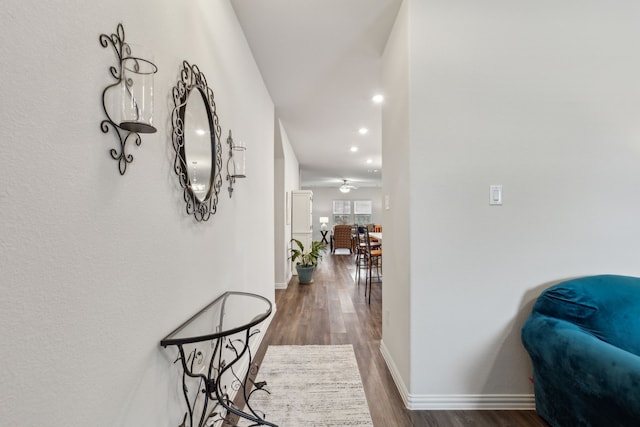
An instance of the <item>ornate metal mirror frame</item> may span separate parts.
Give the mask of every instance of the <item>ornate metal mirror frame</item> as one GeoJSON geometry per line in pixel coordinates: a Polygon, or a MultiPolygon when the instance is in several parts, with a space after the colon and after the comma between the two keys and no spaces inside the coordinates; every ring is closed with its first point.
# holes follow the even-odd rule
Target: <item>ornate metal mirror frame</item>
{"type": "MultiPolygon", "coordinates": [[[[186,204],[186,210],[189,215],[193,214],[197,221],[207,221],[216,211],[218,200],[218,196],[222,183],[221,174],[222,164],[221,129],[216,111],[213,91],[209,88],[205,77],[196,65],[190,65],[187,61],[183,61],[180,78],[172,92],[173,96],[174,106],[172,113],[172,139],[175,152],[174,170],[178,177],[186,204]],[[185,148],[189,134],[185,131],[185,118],[187,118],[187,104],[190,99],[192,103],[200,102],[199,97],[203,100],[208,120],[211,149],[211,160],[204,163],[211,168],[208,175],[208,181],[203,190],[199,187],[204,184],[196,184],[197,179],[193,171],[189,173],[189,165],[197,163],[188,159],[185,148]],[[195,95],[190,98],[190,94],[195,95]]],[[[198,128],[198,134],[207,132],[198,128]]],[[[191,140],[191,144],[196,142],[191,140]]]]}

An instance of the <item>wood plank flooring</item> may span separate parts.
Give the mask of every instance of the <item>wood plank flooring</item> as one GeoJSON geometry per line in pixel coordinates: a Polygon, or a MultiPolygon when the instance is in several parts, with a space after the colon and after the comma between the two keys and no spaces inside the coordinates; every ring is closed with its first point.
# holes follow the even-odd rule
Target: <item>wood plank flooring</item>
{"type": "Polygon", "coordinates": [[[405,407],[380,352],[381,326],[381,284],[374,280],[370,306],[364,299],[364,281],[358,286],[354,281],[355,269],[353,256],[327,253],[314,275],[314,283],[300,286],[295,275],[286,290],[276,290],[276,303],[277,311],[256,356],[256,360],[259,364],[268,345],[353,344],[372,417],[375,427],[435,426],[440,427],[523,427],[527,426],[544,427],[549,426],[533,411],[408,411],[405,407]]]}

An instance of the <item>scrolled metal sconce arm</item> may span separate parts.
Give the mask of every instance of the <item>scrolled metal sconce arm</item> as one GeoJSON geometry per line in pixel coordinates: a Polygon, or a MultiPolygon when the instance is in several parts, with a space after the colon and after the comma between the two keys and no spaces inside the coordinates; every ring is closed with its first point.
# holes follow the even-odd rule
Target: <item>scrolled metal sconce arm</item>
{"type": "Polygon", "coordinates": [[[109,113],[106,100],[108,93],[117,86],[122,84],[125,79],[123,65],[125,61],[131,61],[133,65],[130,71],[141,74],[153,74],[158,71],[156,65],[145,59],[131,56],[131,47],[125,41],[125,34],[123,25],[119,23],[115,33],[108,35],[103,33],[99,37],[100,45],[104,48],[111,46],[116,57],[117,66],[109,66],[110,75],[116,80],[113,84],[106,86],[102,93],[102,104],[106,119],[101,121],[100,126],[103,133],[108,133],[110,129],[114,131],[119,141],[120,146],[109,150],[111,157],[118,162],[118,168],[121,175],[125,174],[127,165],[133,161],[133,156],[126,153],[126,144],[131,139],[137,146],[141,145],[140,133],[153,133],[157,130],[150,123],[144,123],[137,120],[141,118],[141,113],[144,106],[140,106],[135,99],[132,87],[134,83],[131,79],[126,79],[125,86],[131,100],[136,120],[116,123],[109,113]],[[145,69],[151,71],[143,71],[142,67],[151,67],[145,69]]]}

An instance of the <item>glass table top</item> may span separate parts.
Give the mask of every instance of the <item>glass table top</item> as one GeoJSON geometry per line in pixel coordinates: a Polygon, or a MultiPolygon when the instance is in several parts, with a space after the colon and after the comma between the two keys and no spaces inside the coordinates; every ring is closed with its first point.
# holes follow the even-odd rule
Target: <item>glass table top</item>
{"type": "Polygon", "coordinates": [[[269,300],[261,296],[249,293],[239,292],[226,292],[208,305],[172,332],[160,342],[160,346],[177,345],[214,339],[246,330],[264,321],[271,313],[272,305],[269,300]]]}

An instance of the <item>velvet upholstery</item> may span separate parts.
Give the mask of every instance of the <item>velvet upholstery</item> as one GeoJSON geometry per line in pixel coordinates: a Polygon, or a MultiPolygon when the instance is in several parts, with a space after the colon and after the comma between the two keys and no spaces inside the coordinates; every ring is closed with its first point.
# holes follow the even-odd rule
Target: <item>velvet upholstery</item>
{"type": "Polygon", "coordinates": [[[610,275],[601,275],[569,280],[546,289],[535,302],[532,312],[522,329],[522,341],[531,358],[533,365],[534,388],[537,411],[552,427],[600,426],[640,426],[640,278],[610,275]]]}

